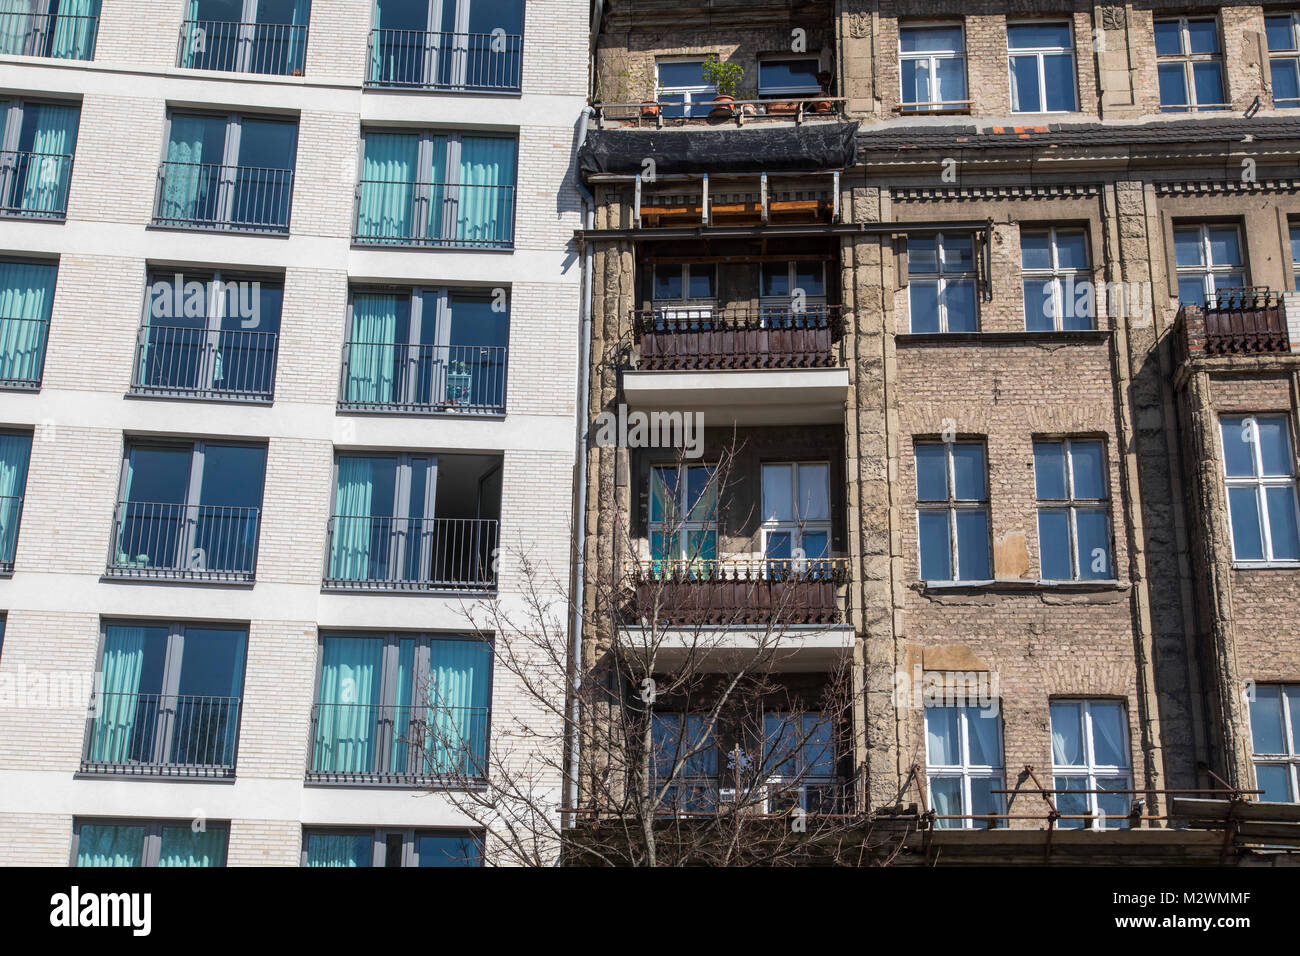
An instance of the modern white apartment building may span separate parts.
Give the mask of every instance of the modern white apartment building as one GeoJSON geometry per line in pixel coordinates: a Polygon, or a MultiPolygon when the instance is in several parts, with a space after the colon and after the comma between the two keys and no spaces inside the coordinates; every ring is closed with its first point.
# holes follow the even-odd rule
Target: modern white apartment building
{"type": "Polygon", "coordinates": [[[587,4],[560,0],[17,0],[0,5],[0,401],[0,863],[439,865],[480,859],[480,835],[437,789],[439,757],[411,744],[421,687],[441,685],[438,715],[480,753],[520,691],[467,632],[465,606],[479,600],[516,602],[524,582],[516,549],[563,575],[569,559],[581,262],[570,244],[581,210],[572,175],[575,128],[587,95],[587,4]]]}

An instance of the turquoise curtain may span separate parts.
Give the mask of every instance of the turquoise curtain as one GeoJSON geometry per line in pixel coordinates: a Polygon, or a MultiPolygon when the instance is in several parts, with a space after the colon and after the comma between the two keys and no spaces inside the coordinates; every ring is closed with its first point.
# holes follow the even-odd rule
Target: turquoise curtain
{"type": "Polygon", "coordinates": [[[124,826],[83,824],[80,829],[76,862],[77,867],[137,867],[142,865],[142,858],[145,827],[137,825],[124,826]]]}
{"type": "Polygon", "coordinates": [[[41,379],[47,332],[58,266],[51,263],[0,262],[0,382],[39,383],[41,379]]]}
{"type": "Polygon", "coordinates": [[[30,15],[32,0],[0,0],[0,54],[11,55],[23,55],[26,51],[26,45],[33,23],[30,15]]]}
{"type": "Polygon", "coordinates": [[[55,22],[50,56],[80,60],[90,60],[93,56],[100,5],[100,0],[61,0],[55,22]]]}
{"type": "Polygon", "coordinates": [[[317,771],[370,773],[375,770],[375,755],[378,733],[378,708],[384,640],[372,638],[329,637],[323,641],[319,704],[313,768],[317,771]]]}
{"type": "Polygon", "coordinates": [[[367,867],[371,865],[371,857],[373,850],[372,840],[369,836],[358,834],[332,834],[312,833],[307,835],[306,865],[310,867],[367,867]]]}
{"type": "MultiPolygon", "coordinates": [[[[416,643],[414,639],[403,639],[398,642],[398,658],[393,726],[394,730],[389,771],[399,774],[408,773],[408,756],[411,744],[413,675],[415,665],[414,656],[416,643]]],[[[420,745],[417,739],[414,744],[420,745]]]]}
{"type": "Polygon", "coordinates": [[[358,457],[340,457],[337,466],[337,482],[334,513],[334,532],[331,545],[330,578],[346,580],[362,580],[370,577],[372,566],[372,525],[375,460],[358,457]]]}
{"type": "Polygon", "coordinates": [[[359,293],[354,296],[352,326],[350,338],[348,369],[345,395],[348,402],[386,404],[394,401],[394,375],[397,341],[397,319],[398,301],[395,295],[359,293]]]}
{"type": "Polygon", "coordinates": [[[31,435],[0,434],[0,562],[12,562],[14,558],[24,495],[31,447],[31,435]]]}
{"type": "Polygon", "coordinates": [[[515,140],[495,137],[463,136],[461,143],[460,176],[456,240],[473,244],[508,244],[513,240],[515,153],[515,140]]]}
{"type": "Polygon", "coordinates": [[[28,106],[26,110],[37,110],[37,116],[32,149],[33,156],[27,172],[21,206],[24,211],[63,213],[66,207],[67,191],[76,142],[79,118],[79,107],[58,105],[41,104],[37,106],[28,106]]]}
{"type": "Polygon", "coordinates": [[[290,73],[294,71],[304,71],[305,65],[305,50],[311,6],[310,0],[295,0],[291,18],[291,25],[295,28],[290,30],[287,54],[287,63],[290,73]]]}
{"type": "Polygon", "coordinates": [[[223,826],[208,826],[204,831],[195,833],[190,825],[162,828],[160,857],[158,863],[159,867],[225,867],[228,838],[227,828],[223,826]]]}
{"type": "Polygon", "coordinates": [[[224,148],[224,142],[204,144],[205,131],[211,123],[204,117],[178,115],[172,117],[166,162],[186,165],[169,166],[166,171],[159,218],[169,221],[191,222],[200,218],[198,214],[209,185],[200,166],[204,161],[205,144],[209,153],[207,161],[219,165],[224,148]]]}
{"type": "Polygon", "coordinates": [[[90,759],[97,762],[125,763],[130,757],[143,665],[146,633],[143,627],[115,626],[106,629],[101,671],[100,695],[91,738],[90,759]]]}
{"type": "Polygon", "coordinates": [[[357,237],[393,240],[408,240],[415,237],[414,224],[419,138],[418,134],[384,133],[366,133],[357,227],[357,237]]]}
{"type": "Polygon", "coordinates": [[[429,755],[430,772],[436,774],[461,773],[473,775],[480,772],[485,753],[490,664],[490,650],[484,642],[476,640],[436,640],[431,640],[430,665],[426,699],[430,738],[426,750],[429,755]]]}

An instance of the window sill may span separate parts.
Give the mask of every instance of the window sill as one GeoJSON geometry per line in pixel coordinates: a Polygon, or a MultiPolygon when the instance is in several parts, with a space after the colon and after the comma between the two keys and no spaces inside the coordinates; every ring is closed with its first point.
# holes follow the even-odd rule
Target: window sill
{"type": "Polygon", "coordinates": [[[147,228],[151,230],[160,231],[224,235],[286,239],[290,237],[289,227],[244,228],[219,224],[188,224],[156,220],[152,220],[147,228]]]}
{"type": "Polygon", "coordinates": [[[0,219],[11,220],[20,220],[48,222],[62,224],[66,222],[66,211],[54,212],[11,210],[0,211],[0,219]]]}
{"type": "Polygon", "coordinates": [[[126,394],[126,398],[143,399],[157,399],[179,401],[200,401],[212,403],[271,406],[274,400],[273,396],[257,395],[243,395],[236,393],[197,390],[153,388],[133,386],[126,394]]]}
{"type": "Polygon", "coordinates": [[[1234,561],[1231,566],[1233,570],[1256,571],[1254,570],[1275,571],[1300,570],[1300,561],[1249,562],[1240,562],[1234,561]]]}
{"type": "Polygon", "coordinates": [[[255,585],[254,574],[237,572],[213,572],[197,573],[181,571],[151,570],[135,570],[118,566],[108,568],[100,579],[106,582],[121,582],[154,584],[220,586],[250,589],[255,585]]]}
{"type": "Polygon", "coordinates": [[[1080,581],[1055,581],[1039,579],[995,579],[980,581],[919,581],[910,586],[923,595],[999,593],[1016,594],[1107,594],[1127,592],[1131,587],[1130,583],[1114,579],[1104,579],[1080,581]]]}
{"type": "Polygon", "coordinates": [[[31,393],[36,393],[40,391],[41,387],[41,381],[19,380],[0,380],[0,391],[31,393]]]}
{"type": "Polygon", "coordinates": [[[1110,329],[1091,329],[1085,330],[1040,331],[1023,330],[976,332],[950,332],[896,333],[895,338],[898,345],[958,344],[987,343],[1006,345],[1040,345],[1052,343],[1094,344],[1108,341],[1113,333],[1110,329]]]}

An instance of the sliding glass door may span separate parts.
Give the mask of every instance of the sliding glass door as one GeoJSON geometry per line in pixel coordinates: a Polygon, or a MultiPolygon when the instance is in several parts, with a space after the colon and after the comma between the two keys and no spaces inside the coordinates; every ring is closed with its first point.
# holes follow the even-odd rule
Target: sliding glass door
{"type": "Polygon", "coordinates": [[[520,87],[524,0],[375,0],[369,81],[370,85],[486,91],[517,91],[520,87]]]}
{"type": "Polygon", "coordinates": [[[430,580],[431,549],[425,546],[427,533],[431,532],[437,481],[437,457],[401,455],[380,457],[340,456],[336,464],[336,484],[327,579],[334,582],[379,583],[422,582],[430,580]]]}
{"type": "Polygon", "coordinates": [[[62,218],[66,212],[68,192],[79,123],[80,106],[76,105],[15,100],[0,102],[0,115],[3,119],[3,129],[0,133],[0,210],[15,215],[45,218],[62,218]]]}
{"type": "Polygon", "coordinates": [[[57,271],[56,263],[15,260],[0,260],[0,387],[35,388],[41,384],[49,321],[51,314],[57,271]]]}

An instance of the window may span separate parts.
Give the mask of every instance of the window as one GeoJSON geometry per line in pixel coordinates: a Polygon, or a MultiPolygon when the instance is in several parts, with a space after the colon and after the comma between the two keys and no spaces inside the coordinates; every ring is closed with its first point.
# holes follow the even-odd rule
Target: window
{"type": "Polygon", "coordinates": [[[101,0],[9,0],[0,11],[0,54],[36,56],[80,60],[93,60],[101,0]]]}
{"type": "Polygon", "coordinates": [[[72,864],[78,867],[222,867],[226,866],[229,824],[209,821],[157,820],[74,820],[72,847],[72,864]]]}
{"type": "Polygon", "coordinates": [[[842,807],[836,768],[835,728],[832,721],[826,714],[815,712],[768,712],[763,715],[763,767],[767,774],[767,792],[764,811],[770,813],[785,812],[795,808],[814,813],[835,812],[842,807]]]}
{"type": "Polygon", "coordinates": [[[0,99],[0,213],[21,217],[61,219],[65,214],[79,123],[80,105],[0,99]]]}
{"type": "Polygon", "coordinates": [[[150,272],[131,392],[139,394],[178,395],[193,398],[247,399],[269,402],[273,397],[283,290],[282,281],[221,273],[170,273],[150,272]]]}
{"type": "Polygon", "coordinates": [[[248,73],[302,76],[304,67],[307,33],[310,16],[310,0],[190,0],[182,27],[177,65],[184,68],[248,73]]]}
{"type": "Polygon", "coordinates": [[[53,262],[46,262],[5,259],[0,261],[0,388],[37,389],[42,381],[45,352],[58,266],[53,262]]]}
{"type": "Polygon", "coordinates": [[[1300,685],[1256,684],[1250,704],[1250,717],[1254,756],[1255,786],[1265,792],[1256,799],[1266,802],[1300,803],[1300,685]]]}
{"type": "Polygon", "coordinates": [[[915,445],[920,571],[921,579],[927,581],[985,581],[991,579],[989,512],[984,445],[976,442],[937,443],[927,442],[915,445]]]}
{"type": "Polygon", "coordinates": [[[808,561],[830,557],[831,535],[829,500],[829,465],[824,463],[781,463],[762,465],[763,547],[769,575],[779,576],[789,572],[802,573],[806,570],[825,572],[828,568],[826,562],[815,562],[809,569],[808,561]]]}
{"type": "Polygon", "coordinates": [[[1274,105],[1279,108],[1300,108],[1300,14],[1265,15],[1265,30],[1270,58],[1270,66],[1274,105]]]}
{"type": "Polygon", "coordinates": [[[1225,416],[1220,419],[1224,466],[1233,553],[1235,562],[1265,564],[1300,561],[1300,514],[1297,510],[1295,459],[1292,449],[1289,417],[1262,416],[1225,416]]]}
{"type": "Polygon", "coordinates": [[[1295,284],[1296,288],[1300,289],[1300,227],[1293,225],[1289,229],[1290,235],[1291,261],[1292,277],[1295,284]]]}
{"type": "Polygon", "coordinates": [[[1180,17],[1155,20],[1155,37],[1161,110],[1167,112],[1194,112],[1200,110],[1222,110],[1227,108],[1217,20],[1213,17],[1180,17]]]}
{"type": "Polygon", "coordinates": [[[381,829],[377,830],[304,830],[301,865],[309,867],[420,867],[481,866],[483,862],[483,836],[473,831],[447,830],[381,829]]]}
{"type": "Polygon", "coordinates": [[[1004,795],[993,792],[1004,788],[1003,757],[1000,716],[997,709],[971,706],[926,706],[925,713],[927,748],[927,774],[931,806],[938,816],[952,819],[937,819],[934,826],[945,828],[973,828],[981,825],[982,820],[969,818],[987,818],[987,827],[997,827],[1004,824],[993,816],[1004,813],[1004,795]]]}
{"type": "Polygon", "coordinates": [[[32,433],[0,432],[0,574],[13,573],[17,540],[21,521],[32,441],[32,433]]]}
{"type": "Polygon", "coordinates": [[[716,95],[716,86],[703,80],[703,59],[687,60],[661,60],[657,62],[656,101],[669,105],[664,108],[663,115],[667,117],[699,117],[708,115],[716,95]]]}
{"type": "Polygon", "coordinates": [[[1034,459],[1041,575],[1045,581],[1115,579],[1111,555],[1107,480],[1103,441],[1067,439],[1059,441],[1034,441],[1034,459]]]}
{"type": "Polygon", "coordinates": [[[108,574],[119,577],[235,581],[251,582],[254,576],[266,454],[266,447],[201,441],[185,444],[131,440],[126,447],[108,574]]]}
{"type": "Polygon", "coordinates": [[[900,26],[901,110],[908,111],[964,110],[969,107],[966,88],[964,32],[961,24],[944,25],[900,26]]]}
{"type": "Polygon", "coordinates": [[[297,140],[297,122],[230,115],[175,113],[169,119],[166,155],[161,167],[154,224],[172,227],[284,233],[289,229],[297,140]]]}
{"type": "Polygon", "coordinates": [[[655,466],[651,474],[649,533],[651,556],[655,562],[687,562],[692,569],[704,570],[701,565],[717,560],[717,489],[713,467],[705,465],[655,466]]]}
{"type": "Polygon", "coordinates": [[[758,94],[761,99],[811,97],[822,93],[822,87],[818,80],[819,62],[817,58],[795,58],[791,59],[764,59],[759,62],[758,94]]]}
{"type": "Polygon", "coordinates": [[[1128,827],[1132,782],[1125,711],[1121,702],[1100,700],[1057,700],[1050,703],[1054,782],[1057,809],[1066,817],[1076,818],[1057,821],[1060,828],[1124,829],[1128,827]]]}
{"type": "Polygon", "coordinates": [[[702,714],[656,713],[651,716],[652,772],[656,786],[663,786],[671,777],[674,782],[667,787],[660,803],[660,812],[705,813],[716,810],[719,784],[718,767],[718,751],[715,735],[708,731],[708,717],[702,714]],[[681,764],[674,777],[673,771],[679,760],[681,764]]]}
{"type": "Polygon", "coordinates": [[[401,293],[357,291],[352,294],[350,332],[344,352],[340,406],[344,408],[425,411],[503,413],[504,405],[508,305],[495,300],[492,292],[441,288],[417,288],[401,293]]]}
{"type": "Polygon", "coordinates": [[[708,325],[713,318],[716,305],[717,267],[711,264],[693,264],[661,263],[654,266],[652,281],[652,306],[656,314],[657,323],[683,321],[708,325]]]}
{"type": "Polygon", "coordinates": [[[826,287],[824,262],[799,260],[787,262],[765,262],[760,265],[760,291],[759,298],[760,312],[765,322],[787,321],[797,325],[800,313],[819,319],[826,317],[826,287]]]}
{"type": "Polygon", "coordinates": [[[1214,302],[1216,297],[1222,290],[1245,286],[1242,249],[1238,227],[1234,225],[1200,224],[1174,227],[1175,260],[1180,304],[1203,306],[1214,302]]]}
{"type": "Polygon", "coordinates": [[[82,772],[226,778],[234,776],[247,636],[246,628],[190,624],[111,623],[104,626],[96,675],[96,689],[89,718],[82,772]]]}
{"type": "Polygon", "coordinates": [[[976,303],[976,277],[973,236],[967,235],[951,235],[940,234],[928,237],[912,236],[907,241],[909,300],[912,332],[976,332],[978,327],[976,303]]]}
{"type": "Polygon", "coordinates": [[[367,86],[511,92],[520,90],[524,15],[524,0],[376,0],[370,41],[367,86]]]}
{"type": "Polygon", "coordinates": [[[1008,24],[1007,33],[1010,73],[1011,111],[1025,113],[1071,112],[1077,109],[1071,25],[1067,22],[1055,23],[1030,22],[1008,24]]]}
{"type": "Polygon", "coordinates": [[[386,782],[413,783],[443,776],[461,780],[487,777],[486,765],[491,673],[490,645],[479,639],[410,634],[382,635],[322,635],[309,780],[335,782],[386,782]]]}
{"type": "Polygon", "coordinates": [[[482,248],[510,248],[513,244],[516,161],[516,142],[513,138],[445,132],[365,132],[355,240],[359,243],[482,248]]]}
{"type": "Polygon", "coordinates": [[[1090,280],[1087,232],[1082,229],[1052,227],[1047,229],[1025,230],[1021,232],[1022,276],[1026,322],[1026,328],[1031,331],[1085,330],[1094,328],[1095,294],[1090,280]]]}

